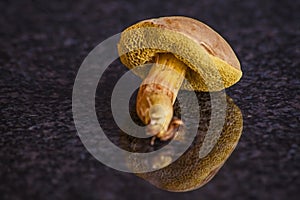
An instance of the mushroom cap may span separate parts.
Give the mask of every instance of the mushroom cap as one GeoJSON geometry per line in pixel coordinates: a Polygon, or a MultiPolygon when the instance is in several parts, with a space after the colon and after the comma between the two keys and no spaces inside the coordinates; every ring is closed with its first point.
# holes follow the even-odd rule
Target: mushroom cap
{"type": "MultiPolygon", "coordinates": [[[[181,61],[185,63],[188,67],[185,77],[186,78],[181,89],[201,91],[218,91],[231,86],[241,78],[242,74],[239,62],[234,52],[227,42],[216,32],[203,23],[191,18],[180,16],[171,16],[145,20],[133,25],[123,31],[118,45],[118,49],[121,62],[130,69],[149,63],[153,62],[156,55],[162,53],[172,53],[181,61]]],[[[148,71],[137,70],[132,71],[142,78],[146,76],[148,71]]]]}

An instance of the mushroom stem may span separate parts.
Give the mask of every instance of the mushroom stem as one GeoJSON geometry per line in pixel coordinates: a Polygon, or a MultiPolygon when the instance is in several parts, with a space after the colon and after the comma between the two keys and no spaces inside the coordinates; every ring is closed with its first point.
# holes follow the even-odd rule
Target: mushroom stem
{"type": "Polygon", "coordinates": [[[176,124],[180,125],[182,124],[181,120],[178,124],[178,120],[174,120],[174,124],[172,126],[173,110],[173,105],[176,99],[179,90],[181,86],[184,79],[187,67],[184,63],[177,59],[174,55],[169,53],[159,54],[156,56],[156,60],[149,72],[147,76],[142,83],[138,92],[136,109],[138,115],[143,122],[148,125],[146,131],[147,129],[147,134],[160,138],[161,140],[165,140],[169,139],[175,135],[173,129],[176,124]]]}

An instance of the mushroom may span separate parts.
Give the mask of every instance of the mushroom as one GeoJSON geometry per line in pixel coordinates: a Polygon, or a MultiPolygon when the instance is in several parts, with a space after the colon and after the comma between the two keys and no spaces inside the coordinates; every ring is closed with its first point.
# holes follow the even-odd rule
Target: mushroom
{"type": "Polygon", "coordinates": [[[187,17],[179,16],[171,16],[145,20],[133,25],[123,31],[118,46],[119,53],[121,62],[130,69],[134,69],[142,65],[149,63],[154,63],[147,75],[138,71],[133,71],[139,76],[144,79],[138,91],[136,107],[137,113],[142,122],[147,125],[146,132],[153,137],[152,144],[156,137],[164,141],[174,137],[178,126],[183,125],[182,121],[173,117],[173,106],[180,88],[195,91],[218,91],[231,86],[241,78],[242,74],[239,62],[234,52],[227,42],[217,33],[202,22],[187,17]],[[214,73],[212,73],[217,71],[219,77],[214,73]]]}

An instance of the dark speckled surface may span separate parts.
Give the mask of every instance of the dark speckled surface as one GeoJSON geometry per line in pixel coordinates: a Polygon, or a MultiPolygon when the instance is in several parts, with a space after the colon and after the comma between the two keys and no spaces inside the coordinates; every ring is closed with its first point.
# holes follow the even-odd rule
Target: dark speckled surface
{"type": "MultiPolygon", "coordinates": [[[[300,5],[299,1],[258,1],[219,0],[179,1],[96,1],[44,1],[40,0],[24,1],[0,1],[0,141],[0,199],[6,200],[33,199],[54,200],[59,199],[83,199],[96,200],[143,199],[147,200],[168,199],[196,200],[201,199],[270,199],[275,200],[299,198],[300,179],[299,175],[300,163],[300,124],[300,81],[299,48],[300,38],[299,13],[300,5]],[[96,45],[108,37],[121,31],[128,26],[142,19],[167,15],[184,15],[199,19],[212,27],[226,38],[236,52],[241,62],[244,74],[240,82],[226,91],[242,111],[244,119],[244,128],[242,137],[235,151],[214,179],[204,187],[192,192],[182,193],[172,193],[160,190],[132,174],[123,173],[106,167],[91,156],[83,146],[78,136],[73,122],[71,100],[73,84],[81,62],[96,45]]],[[[107,78],[117,79],[121,75],[122,67],[117,61],[107,78]]],[[[97,106],[97,112],[109,115],[107,107],[97,106]]]]}

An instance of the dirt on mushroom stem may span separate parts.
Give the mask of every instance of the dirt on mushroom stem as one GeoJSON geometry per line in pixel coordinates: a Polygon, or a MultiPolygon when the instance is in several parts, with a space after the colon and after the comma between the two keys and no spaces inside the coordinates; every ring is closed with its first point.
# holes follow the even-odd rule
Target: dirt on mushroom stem
{"type": "MultiPolygon", "coordinates": [[[[182,62],[177,59],[173,54],[169,53],[165,53],[163,54],[157,54],[155,58],[155,63],[152,67],[147,76],[143,81],[140,87],[137,98],[136,110],[139,117],[147,126],[146,130],[147,134],[154,136],[153,139],[159,138],[162,140],[167,140],[173,137],[176,133],[176,127],[183,124],[181,120],[173,119],[173,105],[176,99],[179,90],[182,84],[184,79],[187,66],[182,62]]],[[[152,144],[154,141],[152,139],[152,144]]]]}

